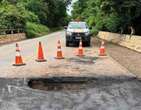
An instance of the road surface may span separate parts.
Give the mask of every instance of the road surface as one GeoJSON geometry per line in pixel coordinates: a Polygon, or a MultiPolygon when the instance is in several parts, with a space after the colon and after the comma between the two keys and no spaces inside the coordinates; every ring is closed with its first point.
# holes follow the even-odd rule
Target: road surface
{"type": "Polygon", "coordinates": [[[141,84],[140,80],[136,79],[135,76],[115,61],[108,55],[107,57],[98,57],[98,47],[95,45],[89,48],[85,48],[86,56],[83,58],[79,58],[74,55],[76,48],[72,47],[68,48],[65,47],[65,42],[64,33],[63,31],[57,32],[43,37],[19,42],[22,51],[21,53],[27,66],[19,67],[13,67],[12,65],[14,60],[15,54],[15,43],[10,44],[0,47],[0,67],[1,65],[0,72],[0,110],[141,110],[141,84]],[[95,78],[89,82],[85,84],[84,89],[79,87],[74,90],[61,89],[59,90],[54,89],[46,91],[41,90],[33,89],[28,86],[28,82],[32,76],[32,78],[49,78],[54,76],[58,77],[65,76],[78,77],[82,77],[95,78]],[[42,41],[47,62],[43,63],[39,63],[35,62],[37,50],[37,45],[39,41],[42,41]],[[57,40],[61,40],[64,54],[65,58],[64,60],[58,60],[54,59],[56,51],[56,46],[57,40]]]}
{"type": "Polygon", "coordinates": [[[130,73],[130,72],[113,60],[110,56],[102,57],[98,57],[98,47],[94,46],[95,47],[85,48],[85,57],[83,58],[79,58],[75,56],[76,50],[76,48],[72,47],[65,47],[65,33],[64,31],[60,31],[55,33],[38,38],[34,39],[26,40],[19,42],[18,42],[20,46],[21,50],[21,54],[26,65],[25,66],[17,67],[11,66],[14,62],[15,58],[15,43],[10,44],[6,45],[0,47],[0,77],[12,78],[16,78],[41,77],[64,76],[100,76],[98,75],[107,76],[134,76],[134,75],[130,73]],[[41,63],[36,62],[38,43],[40,41],[41,41],[43,45],[44,51],[45,56],[47,60],[47,62],[41,63]],[[54,57],[56,56],[57,44],[57,40],[61,40],[63,54],[64,54],[65,59],[61,60],[56,60],[54,57]]]}
{"type": "Polygon", "coordinates": [[[135,79],[105,79],[100,79],[95,81],[89,85],[87,85],[87,88],[75,91],[65,90],[53,91],[55,90],[49,91],[45,91],[35,90],[23,85],[22,83],[22,79],[0,79],[0,110],[141,110],[141,83],[139,80],[135,79]]]}

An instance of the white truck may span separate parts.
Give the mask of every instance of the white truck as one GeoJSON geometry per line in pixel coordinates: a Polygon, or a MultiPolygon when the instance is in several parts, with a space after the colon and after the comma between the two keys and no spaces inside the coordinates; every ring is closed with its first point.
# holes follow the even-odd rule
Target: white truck
{"type": "Polygon", "coordinates": [[[80,40],[82,40],[83,44],[84,45],[86,46],[90,46],[91,42],[91,37],[90,30],[87,25],[86,22],[70,22],[66,28],[65,26],[66,30],[66,46],[69,46],[70,42],[72,45],[72,43],[78,45],[80,40]]]}

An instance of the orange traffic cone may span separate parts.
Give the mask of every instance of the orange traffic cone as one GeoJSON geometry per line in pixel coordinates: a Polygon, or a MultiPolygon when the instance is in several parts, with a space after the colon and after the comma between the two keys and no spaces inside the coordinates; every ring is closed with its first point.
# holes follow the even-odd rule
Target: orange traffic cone
{"type": "Polygon", "coordinates": [[[63,54],[61,48],[61,44],[60,40],[58,40],[57,51],[57,56],[54,58],[59,59],[64,59],[63,54]]]}
{"type": "Polygon", "coordinates": [[[46,62],[46,58],[45,60],[43,50],[41,42],[39,42],[38,51],[38,55],[36,61],[39,62],[46,62]]]}
{"type": "Polygon", "coordinates": [[[77,51],[77,56],[82,57],[84,56],[84,50],[82,44],[82,40],[80,40],[79,47],[77,51]]]}
{"type": "Polygon", "coordinates": [[[16,51],[15,64],[12,65],[15,66],[22,66],[26,64],[24,62],[23,64],[22,56],[21,58],[19,46],[17,42],[16,44],[16,51]]]}
{"type": "Polygon", "coordinates": [[[99,49],[99,56],[106,56],[106,52],[105,48],[104,44],[105,46],[105,42],[103,41],[102,40],[101,45],[99,49]]]}

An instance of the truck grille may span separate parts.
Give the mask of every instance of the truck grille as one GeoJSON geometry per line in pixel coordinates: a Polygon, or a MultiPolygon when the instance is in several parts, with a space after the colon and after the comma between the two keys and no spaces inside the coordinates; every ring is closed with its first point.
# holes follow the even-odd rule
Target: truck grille
{"type": "Polygon", "coordinates": [[[73,36],[81,36],[82,37],[86,35],[83,33],[73,33],[73,36]]]}

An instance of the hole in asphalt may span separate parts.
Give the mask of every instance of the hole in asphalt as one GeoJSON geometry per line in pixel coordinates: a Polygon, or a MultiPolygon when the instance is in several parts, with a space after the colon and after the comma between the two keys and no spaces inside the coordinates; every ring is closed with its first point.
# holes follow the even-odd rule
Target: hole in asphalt
{"type": "Polygon", "coordinates": [[[47,91],[56,91],[69,90],[76,91],[84,89],[86,89],[91,82],[92,84],[92,80],[88,79],[84,77],[61,77],[63,78],[59,77],[52,77],[54,78],[41,79],[43,78],[35,79],[30,79],[28,83],[28,86],[33,89],[35,89],[47,91]]]}
{"type": "Polygon", "coordinates": [[[28,82],[28,86],[33,89],[39,90],[50,91],[76,91],[85,90],[96,87],[105,87],[112,86],[112,85],[125,83],[134,82],[136,83],[141,82],[134,77],[121,76],[117,77],[110,77],[104,76],[102,77],[96,77],[98,78],[94,77],[57,77],[45,78],[41,78],[35,79],[37,78],[29,79],[28,82]]]}

